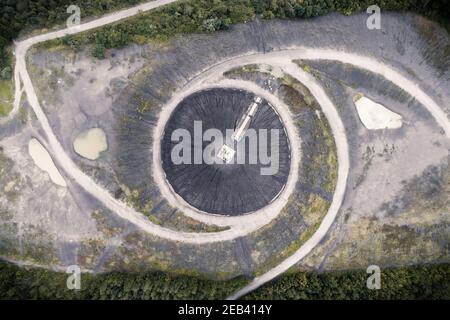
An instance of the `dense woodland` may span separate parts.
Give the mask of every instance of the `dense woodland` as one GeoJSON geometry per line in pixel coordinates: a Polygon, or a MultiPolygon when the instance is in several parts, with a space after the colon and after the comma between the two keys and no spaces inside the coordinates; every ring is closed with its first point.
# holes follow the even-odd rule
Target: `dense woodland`
{"type": "MultiPolygon", "coordinates": [[[[40,269],[30,269],[20,268],[14,265],[0,262],[0,299],[222,299],[243,286],[248,280],[241,278],[225,281],[213,281],[190,276],[172,275],[165,273],[122,273],[118,272],[94,275],[90,274],[81,274],[81,291],[67,290],[66,281],[68,274],[40,269]]],[[[298,272],[286,274],[250,294],[246,299],[450,299],[450,264],[382,270],[380,290],[367,290],[366,282],[369,275],[364,271],[331,272],[322,274],[298,272]]]]}
{"type": "Polygon", "coordinates": [[[127,7],[143,2],[142,0],[0,0],[0,77],[5,78],[12,75],[10,69],[11,61],[11,57],[6,48],[11,45],[12,41],[21,35],[34,29],[50,28],[56,25],[64,23],[69,16],[67,9],[71,4],[78,5],[81,9],[81,15],[82,19],[88,17],[98,16],[115,9],[127,7]]]}
{"type": "Polygon", "coordinates": [[[249,295],[246,299],[300,299],[304,300],[329,299],[343,300],[352,299],[362,299],[367,300],[372,299],[387,300],[400,299],[404,300],[417,299],[443,299],[448,300],[450,296],[450,265],[445,264],[432,266],[410,267],[381,270],[381,290],[367,290],[367,280],[370,275],[363,270],[357,271],[327,272],[321,274],[298,272],[283,275],[274,281],[260,288],[249,295]]]}
{"type": "MultiPolygon", "coordinates": [[[[150,38],[162,38],[177,34],[196,32],[211,32],[227,29],[231,24],[252,20],[257,13],[266,19],[279,18],[283,19],[308,18],[325,14],[336,10],[347,15],[364,10],[375,1],[371,0],[215,0],[185,0],[142,15],[132,22],[128,21],[120,23],[91,32],[86,36],[76,36],[63,39],[65,43],[76,49],[85,44],[92,44],[92,55],[103,59],[106,49],[122,47],[130,42],[143,42],[150,38]]],[[[68,18],[67,7],[71,4],[80,5],[82,21],[88,17],[97,16],[109,11],[137,4],[143,0],[0,0],[0,76],[5,79],[11,77],[11,55],[7,49],[14,39],[34,28],[48,28],[58,24],[62,24],[68,18]]],[[[382,10],[411,11],[426,15],[443,23],[448,26],[450,19],[450,6],[447,0],[380,0],[376,2],[382,10]]]]}

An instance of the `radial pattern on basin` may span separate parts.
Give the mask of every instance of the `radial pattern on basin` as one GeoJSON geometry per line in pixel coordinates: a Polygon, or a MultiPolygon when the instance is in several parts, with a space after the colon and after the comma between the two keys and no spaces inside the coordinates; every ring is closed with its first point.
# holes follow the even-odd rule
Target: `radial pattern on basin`
{"type": "Polygon", "coordinates": [[[161,145],[162,165],[167,181],[175,192],[192,206],[207,213],[234,216],[253,212],[266,206],[277,198],[285,186],[290,171],[290,152],[289,141],[280,118],[274,108],[265,100],[249,92],[241,90],[220,88],[201,91],[188,96],[176,107],[165,127],[161,145]],[[245,133],[238,142],[230,136],[230,132],[237,132],[240,127],[245,133]],[[223,139],[208,136],[208,129],[216,129],[215,133],[220,132],[223,139]],[[183,161],[173,158],[181,155],[183,161]],[[250,117],[246,122],[246,114],[250,117]],[[257,101],[257,108],[253,105],[257,101]]]}

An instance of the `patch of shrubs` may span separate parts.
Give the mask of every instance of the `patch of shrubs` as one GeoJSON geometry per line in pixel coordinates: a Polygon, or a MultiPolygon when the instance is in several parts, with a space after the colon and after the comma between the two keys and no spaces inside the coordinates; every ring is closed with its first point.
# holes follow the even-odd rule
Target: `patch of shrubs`
{"type": "MultiPolygon", "coordinates": [[[[59,40],[77,51],[83,43],[92,45],[92,53],[95,57],[104,58],[106,49],[113,48],[119,48],[137,39],[142,43],[143,39],[166,38],[172,35],[195,32],[213,32],[227,29],[231,24],[248,21],[254,18],[255,14],[260,14],[264,19],[282,18],[280,19],[310,18],[336,11],[349,15],[355,12],[364,11],[373,2],[368,0],[213,0],[184,0],[161,8],[151,12],[141,14],[139,18],[123,22],[94,31],[88,37],[77,35],[59,40]]],[[[134,5],[144,0],[2,0],[0,6],[0,71],[11,64],[11,59],[6,49],[21,32],[37,28],[49,28],[55,25],[64,23],[69,15],[66,10],[69,5],[78,5],[81,9],[82,20],[87,17],[98,16],[106,12],[134,5]]],[[[447,0],[424,1],[420,0],[382,0],[377,2],[382,10],[411,11],[437,19],[449,28],[450,7],[447,0]]]]}

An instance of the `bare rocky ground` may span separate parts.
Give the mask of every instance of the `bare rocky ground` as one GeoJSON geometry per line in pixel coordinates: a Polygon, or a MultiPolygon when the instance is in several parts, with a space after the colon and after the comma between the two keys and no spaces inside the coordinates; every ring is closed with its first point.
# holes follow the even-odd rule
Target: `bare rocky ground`
{"type": "Polygon", "coordinates": [[[33,137],[40,137],[39,130],[27,124],[21,133],[4,139],[0,143],[2,150],[0,155],[1,167],[0,185],[3,192],[0,202],[1,213],[2,237],[0,248],[3,257],[12,260],[23,260],[23,256],[31,262],[45,265],[49,264],[64,265],[74,263],[75,259],[70,253],[70,243],[76,243],[86,238],[97,238],[95,222],[89,216],[92,209],[84,200],[82,195],[77,191],[75,186],[70,186],[66,188],[59,187],[52,183],[47,174],[36,167],[28,153],[28,142],[33,137]]]}
{"type": "Polygon", "coordinates": [[[398,88],[368,73],[347,65],[325,62],[320,63],[307,61],[312,73],[316,75],[340,109],[346,127],[352,128],[347,134],[352,146],[352,169],[348,186],[354,190],[349,193],[341,209],[343,214],[323,245],[316,248],[315,252],[303,260],[299,265],[310,268],[331,269],[365,268],[372,264],[388,267],[423,263],[448,262],[450,237],[449,228],[449,142],[428,114],[424,113],[421,106],[398,88]],[[398,129],[371,132],[365,129],[359,121],[355,109],[350,114],[347,109],[353,96],[360,92],[366,94],[403,116],[404,125],[398,129]]]}
{"type": "MultiPolygon", "coordinates": [[[[111,52],[106,60],[95,60],[85,51],[74,54],[62,48],[32,51],[28,60],[30,73],[51,125],[65,149],[79,166],[113,194],[141,211],[154,222],[175,230],[210,232],[218,229],[189,219],[162,199],[151,175],[152,131],[161,108],[175,90],[212,65],[239,55],[305,46],[338,48],[378,58],[400,70],[403,75],[417,82],[450,115],[449,97],[450,59],[446,50],[450,45],[450,40],[444,32],[425,19],[410,15],[389,14],[384,16],[382,31],[365,30],[365,15],[346,17],[331,15],[308,21],[258,21],[233,27],[229,32],[178,38],[168,43],[129,47],[111,52]],[[73,151],[72,142],[78,134],[93,127],[101,127],[107,135],[108,148],[97,161],[84,160],[73,151]]],[[[344,204],[327,238],[298,264],[301,269],[329,269],[365,268],[372,263],[387,266],[449,261],[449,143],[433,119],[423,107],[393,84],[371,74],[334,62],[305,61],[336,105],[346,128],[350,147],[351,170],[344,204]],[[360,92],[403,116],[405,123],[399,130],[369,131],[362,126],[352,102],[353,96],[360,92]]],[[[254,234],[231,241],[198,246],[166,241],[144,233],[107,210],[69,181],[67,190],[57,187],[34,166],[27,152],[28,140],[33,137],[41,138],[38,124],[30,113],[26,124],[16,118],[0,127],[0,191],[0,256],[6,259],[51,267],[77,264],[92,271],[161,269],[220,278],[260,272],[275,264],[293,250],[326,210],[333,187],[327,186],[319,166],[310,172],[306,184],[299,184],[297,189],[304,192],[315,179],[322,187],[316,192],[295,198],[277,220],[254,234]],[[309,217],[305,214],[319,200],[317,215],[309,217]]],[[[296,113],[309,103],[299,84],[283,83],[277,71],[265,72],[251,70],[233,75],[254,82],[284,99],[297,115],[307,130],[319,129],[318,149],[323,146],[325,129],[312,125],[315,115],[306,112],[302,118],[296,113]]],[[[302,144],[303,154],[309,155],[315,148],[302,144]]]]}

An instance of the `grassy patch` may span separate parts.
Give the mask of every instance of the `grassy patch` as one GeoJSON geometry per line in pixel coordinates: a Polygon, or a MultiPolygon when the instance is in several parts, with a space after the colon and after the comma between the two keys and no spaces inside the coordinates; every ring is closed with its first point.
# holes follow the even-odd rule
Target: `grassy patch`
{"type": "Polygon", "coordinates": [[[330,206],[330,202],[315,194],[311,194],[306,204],[298,205],[299,213],[303,215],[309,226],[303,230],[298,238],[282,251],[272,256],[259,266],[255,272],[255,276],[259,276],[283,260],[292,255],[316,232],[320,225],[330,206]]]}
{"type": "Polygon", "coordinates": [[[299,212],[309,221],[313,221],[323,217],[323,213],[327,211],[330,205],[329,201],[326,200],[319,195],[314,193],[311,193],[308,200],[306,204],[299,204],[299,212]]]}
{"type": "Polygon", "coordinates": [[[320,157],[323,157],[326,164],[328,168],[326,180],[324,185],[324,189],[328,192],[332,193],[334,190],[336,185],[338,173],[338,164],[336,148],[334,137],[328,122],[323,117],[320,119],[316,119],[316,124],[318,125],[322,138],[323,142],[326,147],[327,151],[325,154],[321,154],[320,157]]]}
{"type": "Polygon", "coordinates": [[[13,106],[13,86],[12,81],[8,80],[0,80],[0,117],[8,115],[11,110],[12,110],[13,106]]]}

